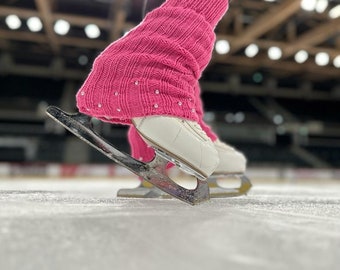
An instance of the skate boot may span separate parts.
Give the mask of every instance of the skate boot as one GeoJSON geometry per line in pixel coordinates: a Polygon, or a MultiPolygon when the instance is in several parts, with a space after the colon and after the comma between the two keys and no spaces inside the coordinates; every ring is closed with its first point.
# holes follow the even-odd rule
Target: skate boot
{"type": "Polygon", "coordinates": [[[229,174],[244,174],[246,169],[246,165],[247,161],[245,156],[234,148],[227,144],[222,142],[218,139],[214,142],[215,149],[217,150],[219,157],[220,162],[219,163],[213,174],[213,176],[229,174]]]}
{"type": "Polygon", "coordinates": [[[209,178],[208,181],[210,189],[210,196],[215,198],[218,197],[230,197],[243,195],[247,193],[250,189],[252,185],[250,181],[245,174],[247,161],[245,157],[242,153],[238,151],[234,148],[224,143],[217,139],[214,143],[215,149],[217,150],[220,161],[218,166],[214,172],[209,178]],[[235,180],[240,183],[239,187],[233,188],[223,186],[222,183],[226,182],[227,183],[234,182],[235,180]]]}
{"type": "Polygon", "coordinates": [[[149,116],[151,117],[135,118],[131,120],[138,132],[145,141],[154,148],[157,153],[161,156],[173,163],[186,172],[193,175],[202,180],[210,176],[215,170],[219,163],[219,157],[214,145],[210,139],[196,122],[179,118],[164,116],[149,116]]]}
{"type": "MultiPolygon", "coordinates": [[[[134,119],[135,123],[154,145],[165,143],[165,147],[155,147],[156,154],[152,160],[148,162],[142,162],[119,150],[98,134],[92,127],[91,117],[80,113],[72,114],[65,112],[54,106],[49,106],[46,111],[49,116],[75,135],[88,144],[93,147],[118,164],[126,168],[156,188],[164,193],[169,197],[174,197],[193,205],[209,200],[209,189],[207,181],[204,180],[215,169],[218,164],[218,155],[211,141],[200,134],[200,130],[195,128],[196,124],[189,121],[169,117],[166,122],[157,118],[162,118],[162,117],[134,119]],[[168,160],[172,161],[181,167],[186,171],[196,176],[197,185],[195,189],[188,189],[181,186],[172,180],[167,174],[168,160]],[[184,146],[186,140],[195,141],[195,143],[191,143],[189,148],[184,146]],[[161,131],[157,126],[167,128],[168,135],[161,131]],[[200,148],[201,152],[190,151],[190,147],[200,148]],[[177,131],[176,137],[172,132],[172,128],[177,131]],[[191,156],[198,154],[199,158],[191,156]],[[168,140],[161,139],[168,136],[168,140]],[[184,123],[182,126],[177,123],[184,123]],[[170,146],[172,141],[174,146],[170,146]],[[177,155],[182,157],[177,159],[177,155]]],[[[159,197],[154,195],[151,190],[149,197],[159,197]]]]}
{"type": "MultiPolygon", "coordinates": [[[[202,123],[202,129],[204,129],[204,133],[215,140],[213,144],[219,156],[219,164],[207,181],[210,189],[210,198],[219,197],[231,197],[240,196],[246,194],[252,186],[249,180],[245,175],[246,163],[246,159],[243,154],[232,147],[220,141],[214,133],[210,130],[208,126],[202,123]],[[240,181],[240,186],[235,188],[235,180],[239,183],[240,181]],[[228,183],[226,188],[224,183],[228,183]]],[[[129,141],[131,145],[132,155],[139,160],[148,161],[154,159],[155,155],[154,149],[147,145],[134,126],[131,126],[128,135],[129,141]]],[[[141,179],[141,183],[139,187],[132,189],[122,189],[118,192],[118,196],[122,197],[143,198],[170,198],[168,195],[141,179]]],[[[167,168],[170,168],[168,163],[167,168]]]]}

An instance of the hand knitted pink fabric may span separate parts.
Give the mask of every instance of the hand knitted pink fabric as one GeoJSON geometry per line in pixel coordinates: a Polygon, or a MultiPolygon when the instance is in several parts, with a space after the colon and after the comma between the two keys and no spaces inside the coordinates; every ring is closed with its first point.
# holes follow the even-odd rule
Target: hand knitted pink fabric
{"type": "Polygon", "coordinates": [[[197,82],[203,70],[209,62],[215,39],[214,28],[228,8],[228,0],[168,0],[160,7],[149,13],[140,25],[133,29],[129,34],[107,47],[96,59],[91,72],[76,96],[79,111],[105,121],[130,124],[132,118],[153,115],[168,115],[200,122],[200,117],[197,108],[197,82]]]}

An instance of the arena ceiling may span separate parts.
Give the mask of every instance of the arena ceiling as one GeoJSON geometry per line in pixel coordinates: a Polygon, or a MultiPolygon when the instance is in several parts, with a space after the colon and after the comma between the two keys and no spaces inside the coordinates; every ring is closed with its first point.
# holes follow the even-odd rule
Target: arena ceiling
{"type": "MultiPolygon", "coordinates": [[[[246,94],[288,96],[298,98],[302,96],[317,99],[340,99],[340,16],[330,17],[330,11],[340,6],[340,0],[307,0],[235,0],[231,2],[229,11],[216,28],[217,41],[222,40],[222,49],[226,50],[224,54],[214,53],[212,61],[202,81],[204,90],[217,92],[242,91],[246,94]],[[279,48],[279,60],[270,59],[267,53],[272,47],[279,48]],[[251,43],[256,55],[246,56],[245,51],[251,43]],[[253,82],[251,87],[234,87],[248,82],[253,82]],[[299,51],[302,58],[301,63],[296,62],[296,55],[299,51]],[[302,2],[308,3],[306,11],[302,2]],[[319,65],[315,61],[316,57],[320,60],[319,65]],[[322,3],[326,2],[327,6],[321,7],[322,3]]],[[[12,74],[41,77],[51,77],[82,80],[87,74],[96,55],[111,42],[119,38],[142,20],[144,0],[0,0],[0,75],[12,74]],[[55,25],[58,20],[66,21],[71,25],[69,30],[64,36],[55,32],[55,25]],[[83,28],[90,24],[96,25],[101,32],[97,38],[88,38],[83,28]],[[33,33],[28,26],[28,20],[33,17],[38,17],[42,23],[42,29],[33,33]],[[16,15],[20,22],[11,30],[8,23],[8,15],[16,15]]],[[[163,0],[149,0],[146,10],[150,10],[160,5],[163,0]]]]}

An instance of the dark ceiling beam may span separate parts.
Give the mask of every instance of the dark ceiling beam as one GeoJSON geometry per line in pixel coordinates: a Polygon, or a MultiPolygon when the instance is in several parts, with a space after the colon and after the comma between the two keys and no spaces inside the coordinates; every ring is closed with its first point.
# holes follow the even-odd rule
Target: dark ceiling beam
{"type": "Polygon", "coordinates": [[[43,43],[47,43],[49,42],[47,38],[44,34],[40,33],[35,33],[24,31],[0,30],[0,39],[9,40],[26,41],[30,42],[43,43]]]}
{"type": "MultiPolygon", "coordinates": [[[[70,14],[55,12],[51,13],[51,18],[55,21],[59,19],[63,19],[67,21],[72,25],[80,26],[84,26],[90,23],[94,23],[100,28],[107,30],[112,29],[112,24],[107,22],[109,20],[96,17],[70,14]]],[[[26,9],[22,8],[14,8],[0,5],[0,16],[6,16],[10,14],[16,14],[21,18],[26,19],[35,16],[40,18],[40,13],[35,10],[26,9]]],[[[131,29],[136,25],[126,22],[123,27],[124,28],[131,29]]]]}
{"type": "MultiPolygon", "coordinates": [[[[338,48],[325,47],[321,46],[316,46],[305,44],[297,48],[297,51],[303,49],[307,51],[310,55],[314,55],[321,51],[323,52],[327,52],[330,56],[331,57],[335,57],[339,55],[340,55],[340,47],[338,48]]],[[[275,46],[280,47],[283,51],[290,47],[291,46],[291,42],[287,41],[279,41],[264,39],[256,39],[251,42],[256,44],[262,49],[267,49],[273,46],[275,46]]],[[[217,34],[217,39],[225,39],[232,43],[235,38],[234,36],[230,35],[225,35],[219,34],[218,36],[217,34]]]]}
{"type": "Polygon", "coordinates": [[[294,42],[289,43],[283,50],[283,57],[288,57],[292,55],[302,48],[314,46],[319,44],[334,36],[336,34],[340,32],[340,17],[329,21],[311,29],[311,30],[297,38],[294,42]]]}
{"type": "Polygon", "coordinates": [[[328,78],[339,78],[340,71],[337,68],[329,66],[325,67],[320,67],[313,63],[307,62],[303,64],[299,64],[291,61],[273,61],[266,57],[260,57],[256,58],[256,60],[248,58],[244,56],[222,56],[215,54],[212,60],[216,63],[220,63],[233,65],[238,66],[247,66],[248,68],[252,67],[256,68],[260,67],[267,68],[280,71],[291,73],[300,73],[302,74],[307,73],[314,74],[318,76],[322,75],[323,77],[328,78]]]}
{"type": "MultiPolygon", "coordinates": [[[[43,78],[52,78],[65,79],[84,80],[87,74],[88,73],[82,70],[72,69],[64,67],[62,63],[60,65],[52,64],[59,61],[52,61],[51,67],[29,65],[17,64],[12,61],[12,59],[7,59],[9,60],[2,61],[3,63],[0,69],[0,75],[6,75],[10,74],[17,75],[34,77],[43,78]]],[[[1,61],[1,56],[0,59],[1,61]]]]}
{"type": "Polygon", "coordinates": [[[241,8],[234,8],[230,10],[226,13],[226,15],[222,17],[222,18],[217,25],[215,31],[217,33],[221,33],[225,32],[225,31],[235,19],[236,14],[239,14],[239,10],[241,10],[241,8]]]}
{"type": "Polygon", "coordinates": [[[26,19],[30,17],[39,16],[39,12],[35,11],[37,10],[25,9],[21,8],[11,7],[0,5],[0,16],[6,16],[10,14],[14,14],[22,18],[26,19]]]}
{"type": "MultiPolygon", "coordinates": [[[[0,40],[5,37],[5,40],[12,40],[32,42],[41,43],[49,43],[49,41],[45,35],[40,33],[35,33],[19,31],[0,30],[0,40]]],[[[95,49],[103,49],[108,43],[104,41],[96,40],[91,40],[83,38],[80,38],[64,36],[62,37],[58,37],[58,43],[61,45],[84,48],[95,49]]]]}
{"type": "Polygon", "coordinates": [[[40,17],[43,23],[47,38],[48,38],[50,46],[51,46],[52,50],[57,55],[60,51],[60,47],[58,43],[58,39],[54,32],[53,25],[54,22],[52,16],[52,12],[49,0],[35,0],[36,5],[40,15],[40,17]]]}
{"type": "Polygon", "coordinates": [[[233,40],[232,44],[231,53],[236,51],[245,46],[269,31],[274,28],[286,21],[289,17],[296,13],[300,10],[300,1],[294,0],[284,0],[280,5],[275,5],[271,8],[264,14],[262,15],[254,22],[243,31],[237,35],[237,37],[233,40]]]}
{"type": "Polygon", "coordinates": [[[75,15],[63,13],[53,13],[52,16],[54,21],[58,20],[59,19],[63,19],[67,21],[72,25],[79,26],[85,26],[90,23],[95,24],[100,28],[103,29],[108,29],[108,23],[106,19],[103,19],[95,17],[87,16],[75,15]]]}
{"type": "Polygon", "coordinates": [[[117,0],[112,4],[111,15],[112,13],[111,18],[109,26],[109,41],[113,41],[119,39],[121,36],[121,34],[124,29],[126,22],[127,15],[126,8],[126,1],[124,0],[117,0]]]}
{"type": "Polygon", "coordinates": [[[9,50],[10,48],[10,42],[8,40],[2,39],[0,37],[0,49],[5,50],[9,50]]]}
{"type": "Polygon", "coordinates": [[[238,95],[262,96],[266,97],[285,98],[294,99],[317,100],[322,100],[329,101],[340,100],[340,96],[330,94],[329,92],[325,92],[313,90],[306,92],[293,88],[276,88],[274,89],[270,87],[261,85],[260,86],[247,84],[241,84],[236,87],[231,83],[222,83],[202,81],[200,84],[203,92],[212,92],[225,94],[238,95]]]}
{"type": "Polygon", "coordinates": [[[96,40],[80,38],[75,37],[63,36],[64,37],[60,37],[59,40],[60,44],[73,47],[79,47],[84,48],[101,50],[107,46],[108,45],[108,41],[96,40]],[[85,41],[86,39],[86,43],[85,41]]]}

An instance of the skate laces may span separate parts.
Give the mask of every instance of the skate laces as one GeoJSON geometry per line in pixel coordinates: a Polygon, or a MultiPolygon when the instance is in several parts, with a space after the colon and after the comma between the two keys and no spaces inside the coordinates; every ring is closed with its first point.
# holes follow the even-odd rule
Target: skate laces
{"type": "Polygon", "coordinates": [[[188,123],[186,124],[191,127],[196,133],[197,134],[202,138],[206,140],[211,141],[210,139],[205,132],[197,122],[193,121],[185,121],[183,120],[184,123],[188,123]]]}

